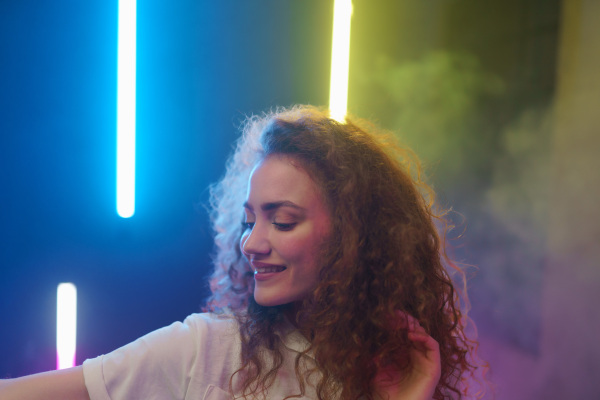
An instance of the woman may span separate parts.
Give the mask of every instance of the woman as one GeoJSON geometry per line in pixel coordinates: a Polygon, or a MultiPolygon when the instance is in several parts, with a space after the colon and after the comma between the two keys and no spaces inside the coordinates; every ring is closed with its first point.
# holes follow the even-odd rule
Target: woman
{"type": "Polygon", "coordinates": [[[152,333],[108,355],[84,362],[83,367],[10,381],[0,386],[1,396],[22,395],[25,385],[43,398],[112,399],[140,398],[207,399],[243,398],[378,399],[440,399],[458,397],[467,392],[463,377],[475,368],[470,362],[474,344],[463,336],[465,317],[460,313],[457,293],[444,267],[443,247],[433,222],[437,218],[427,200],[432,194],[409,167],[410,153],[392,145],[390,141],[352,123],[337,123],[313,107],[301,106],[249,119],[224,177],[212,190],[212,216],[216,242],[215,270],[211,282],[212,294],[204,314],[194,314],[184,321],[152,333]]]}

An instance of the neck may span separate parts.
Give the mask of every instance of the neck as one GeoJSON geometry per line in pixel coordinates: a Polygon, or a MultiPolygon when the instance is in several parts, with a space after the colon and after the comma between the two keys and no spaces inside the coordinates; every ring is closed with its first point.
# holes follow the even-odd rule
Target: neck
{"type": "Polygon", "coordinates": [[[288,304],[283,311],[285,317],[306,339],[310,341],[311,335],[311,331],[309,327],[307,327],[306,321],[302,321],[299,317],[299,313],[302,308],[302,301],[288,304]]]}
{"type": "Polygon", "coordinates": [[[301,303],[297,302],[295,302],[286,305],[283,311],[284,315],[287,319],[295,328],[299,328],[298,313],[301,308],[301,303]]]}

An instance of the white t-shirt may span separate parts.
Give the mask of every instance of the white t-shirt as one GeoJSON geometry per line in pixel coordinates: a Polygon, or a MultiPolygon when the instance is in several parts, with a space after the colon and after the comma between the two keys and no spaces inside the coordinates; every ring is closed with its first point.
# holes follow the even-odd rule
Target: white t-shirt
{"type": "MultiPolygon", "coordinates": [[[[169,399],[188,400],[217,400],[232,399],[228,392],[230,377],[241,367],[241,341],[237,322],[232,317],[209,314],[192,314],[183,323],[179,322],[153,332],[111,353],[83,362],[83,370],[85,381],[91,400],[165,400],[169,399]]],[[[268,390],[267,399],[280,400],[287,396],[300,393],[294,365],[297,354],[306,348],[308,343],[304,337],[291,327],[281,334],[284,345],[283,351],[284,361],[273,384],[268,390]]],[[[304,399],[315,399],[314,386],[308,383],[304,399]]],[[[238,391],[242,377],[237,373],[233,381],[234,391],[238,391]]]]}

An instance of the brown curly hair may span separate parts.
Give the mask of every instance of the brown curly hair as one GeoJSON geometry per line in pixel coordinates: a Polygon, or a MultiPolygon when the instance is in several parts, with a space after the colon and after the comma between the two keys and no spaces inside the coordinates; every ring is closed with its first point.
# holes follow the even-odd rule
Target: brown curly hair
{"type": "MultiPolygon", "coordinates": [[[[320,378],[316,388],[319,399],[374,399],[374,377],[379,369],[392,366],[402,372],[411,367],[410,352],[413,347],[405,329],[395,329],[393,323],[399,310],[412,315],[439,344],[441,360],[441,377],[434,395],[435,399],[459,398],[469,393],[466,378],[477,368],[473,358],[477,344],[465,336],[464,331],[468,320],[460,308],[460,294],[466,299],[464,291],[455,289],[464,283],[464,273],[445,256],[443,237],[439,235],[435,225],[445,226],[443,214],[434,208],[434,192],[421,180],[419,164],[411,151],[395,144],[393,135],[384,134],[365,121],[356,120],[340,123],[329,118],[326,113],[310,106],[295,106],[248,119],[223,179],[211,188],[211,216],[215,232],[215,271],[211,280],[212,294],[205,310],[216,312],[232,312],[238,319],[242,341],[242,367],[238,372],[245,372],[243,396],[259,394],[272,383],[282,362],[278,330],[284,320],[283,314],[287,306],[262,307],[253,300],[253,275],[239,248],[243,203],[251,170],[258,161],[271,154],[283,154],[298,160],[321,189],[332,217],[332,234],[322,257],[319,284],[297,310],[296,321],[310,346],[320,378]],[[260,357],[265,348],[271,353],[273,362],[267,367],[260,357]]],[[[303,395],[309,372],[300,368],[303,352],[296,360],[296,372],[303,395]]]]}

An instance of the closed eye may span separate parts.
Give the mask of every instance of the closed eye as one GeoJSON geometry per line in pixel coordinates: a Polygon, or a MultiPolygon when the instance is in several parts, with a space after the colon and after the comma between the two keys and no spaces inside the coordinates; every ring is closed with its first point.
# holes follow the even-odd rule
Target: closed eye
{"type": "Polygon", "coordinates": [[[275,222],[271,223],[279,230],[282,231],[287,231],[291,230],[295,227],[296,223],[280,223],[275,222]]]}

